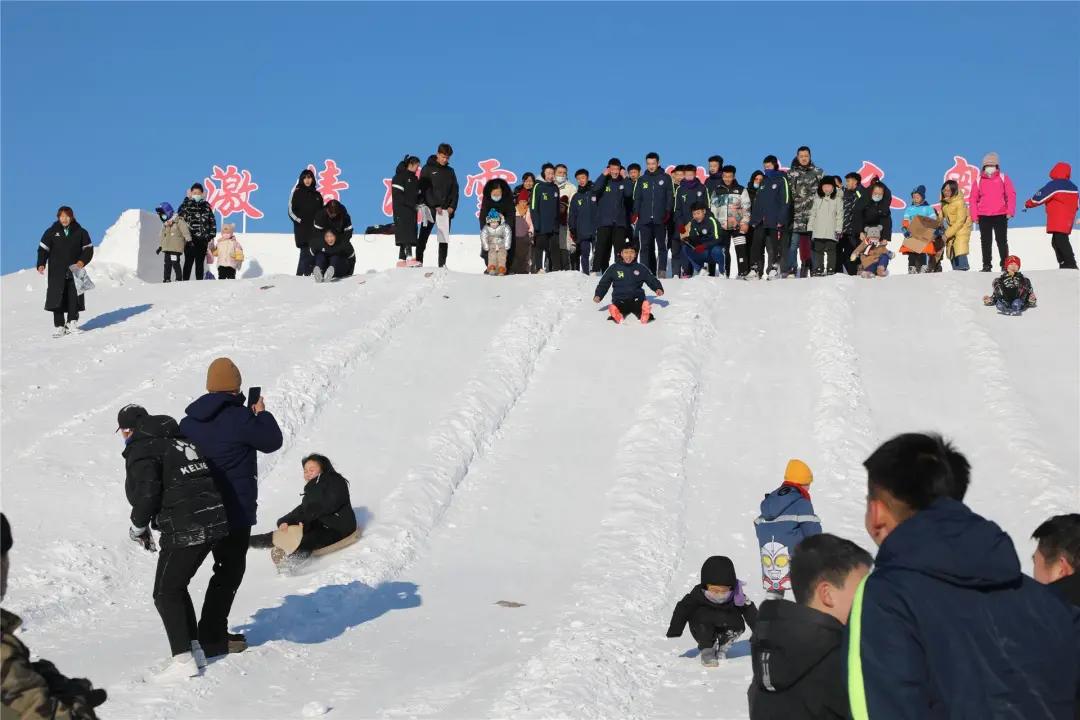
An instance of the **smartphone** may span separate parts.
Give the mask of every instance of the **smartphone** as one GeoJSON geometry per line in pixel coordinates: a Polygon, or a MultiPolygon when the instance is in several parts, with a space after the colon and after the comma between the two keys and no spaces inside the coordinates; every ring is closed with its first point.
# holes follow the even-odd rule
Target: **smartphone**
{"type": "Polygon", "coordinates": [[[261,386],[254,386],[249,388],[247,399],[247,405],[250,409],[258,402],[261,397],[261,386]]]}

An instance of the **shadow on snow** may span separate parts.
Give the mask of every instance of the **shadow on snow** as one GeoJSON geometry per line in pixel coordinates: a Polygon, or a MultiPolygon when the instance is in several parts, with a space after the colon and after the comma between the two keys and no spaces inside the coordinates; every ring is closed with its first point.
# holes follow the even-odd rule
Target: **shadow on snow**
{"type": "Polygon", "coordinates": [[[96,316],[79,327],[84,331],[91,331],[122,323],[132,317],[152,309],[152,304],[144,304],[134,306],[119,308],[96,316]]]}

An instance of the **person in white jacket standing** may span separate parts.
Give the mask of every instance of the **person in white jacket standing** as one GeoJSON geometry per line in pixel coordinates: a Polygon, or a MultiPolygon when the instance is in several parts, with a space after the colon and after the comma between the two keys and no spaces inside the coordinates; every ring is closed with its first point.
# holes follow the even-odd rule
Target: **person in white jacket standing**
{"type": "Polygon", "coordinates": [[[575,269],[579,266],[575,259],[578,255],[574,240],[570,238],[568,224],[570,202],[577,191],[576,186],[568,181],[568,167],[561,163],[555,166],[555,181],[559,194],[559,239],[560,269],[575,269]]]}
{"type": "Polygon", "coordinates": [[[823,177],[818,184],[817,196],[814,198],[807,227],[812,238],[813,272],[815,276],[834,275],[837,267],[837,245],[844,228],[844,213],[843,200],[837,190],[832,177],[823,177]]]}

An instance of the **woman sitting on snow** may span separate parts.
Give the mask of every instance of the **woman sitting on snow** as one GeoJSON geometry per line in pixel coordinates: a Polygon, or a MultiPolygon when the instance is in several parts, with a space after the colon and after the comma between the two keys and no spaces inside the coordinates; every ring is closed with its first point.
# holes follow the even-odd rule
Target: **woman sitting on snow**
{"type": "MultiPolygon", "coordinates": [[[[328,458],[318,454],[311,454],[302,460],[305,487],[300,505],[277,521],[279,539],[284,533],[300,534],[301,538],[291,558],[304,558],[321,549],[326,548],[354,535],[357,530],[356,518],[351,503],[348,481],[336,471],[328,458]]],[[[277,562],[287,553],[275,544],[274,532],[251,536],[250,547],[261,548],[274,547],[273,559],[277,562]]]]}

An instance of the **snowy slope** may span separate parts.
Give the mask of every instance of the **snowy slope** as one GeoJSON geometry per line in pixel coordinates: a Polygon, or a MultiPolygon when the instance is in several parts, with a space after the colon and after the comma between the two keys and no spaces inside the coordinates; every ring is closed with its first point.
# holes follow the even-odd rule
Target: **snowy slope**
{"type": "MultiPolygon", "coordinates": [[[[757,601],[760,596],[752,521],[761,495],[776,486],[787,458],[801,456],[816,471],[815,504],[826,528],[871,547],[861,526],[865,478],[859,463],[878,442],[899,431],[936,428],[954,438],[974,462],[971,504],[1010,531],[1029,569],[1030,532],[1047,514],[1076,509],[1080,494],[1078,360],[1080,353],[1080,277],[1076,272],[1032,271],[1041,306],[1019,320],[980,306],[991,276],[977,273],[746,283],[701,278],[669,282],[654,325],[613,327],[591,300],[594,279],[570,273],[500,279],[447,271],[389,270],[316,287],[307,279],[276,275],[227,283],[147,284],[137,278],[138,221],[102,252],[82,336],[50,340],[43,279],[29,271],[0,278],[2,309],[2,499],[16,536],[7,606],[26,620],[25,639],[34,651],[110,690],[106,718],[296,718],[310,700],[330,706],[330,717],[746,717],[745,691],[751,672],[745,642],[720,669],[705,671],[694,656],[692,638],[664,639],[672,605],[694,584],[704,556],[729,553],[757,601]],[[363,541],[293,577],[277,577],[266,555],[253,551],[232,618],[254,647],[212,665],[207,676],[184,688],[160,687],[150,672],[168,650],[150,597],[155,559],[127,541],[121,441],[114,433],[116,409],[130,401],[176,416],[202,389],[206,364],[222,353],[235,358],[247,384],[260,384],[285,433],[284,449],[261,459],[260,531],[299,500],[301,455],[326,452],[351,482],[354,505],[366,528],[363,541]]],[[[1046,263],[1045,234],[1016,236],[1026,268],[1046,263]]],[[[208,565],[194,581],[198,598],[206,584],[208,565]]],[[[362,270],[383,261],[361,254],[362,270]]]]}

